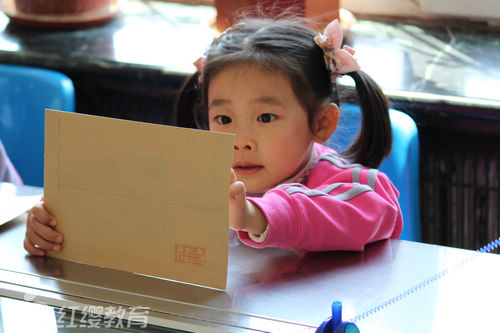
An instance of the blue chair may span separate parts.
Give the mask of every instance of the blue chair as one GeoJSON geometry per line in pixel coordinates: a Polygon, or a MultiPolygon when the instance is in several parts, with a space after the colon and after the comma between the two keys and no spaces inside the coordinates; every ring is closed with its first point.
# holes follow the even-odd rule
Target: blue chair
{"type": "MultiPolygon", "coordinates": [[[[399,202],[402,211],[404,226],[400,239],[416,241],[421,241],[421,233],[419,207],[419,140],[417,127],[413,119],[403,112],[392,109],[389,111],[391,122],[393,140],[391,153],[380,165],[379,170],[387,174],[400,193],[399,202]]],[[[329,139],[326,144],[338,151],[345,149],[349,144],[353,142],[361,126],[361,111],[359,106],[351,104],[345,104],[341,106],[339,123],[335,132],[329,139]]]]}
{"type": "Polygon", "coordinates": [[[51,70],[14,65],[0,64],[0,138],[12,162],[26,185],[43,186],[44,140],[44,120],[45,108],[74,112],[75,103],[73,82],[66,75],[51,70]]]}

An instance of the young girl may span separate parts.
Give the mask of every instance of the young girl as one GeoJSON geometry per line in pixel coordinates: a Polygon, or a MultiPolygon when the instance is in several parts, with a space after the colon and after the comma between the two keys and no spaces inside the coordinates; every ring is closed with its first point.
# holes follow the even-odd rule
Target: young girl
{"type": "MultiPolygon", "coordinates": [[[[340,48],[342,33],[338,21],[332,22],[322,34],[317,34],[296,20],[249,19],[235,25],[223,33],[208,49],[205,57],[199,61],[199,71],[187,80],[177,101],[175,121],[179,126],[194,127],[235,134],[235,140],[231,182],[229,189],[230,211],[230,227],[237,230],[240,240],[251,246],[294,248],[314,251],[335,250],[362,250],[367,243],[383,239],[399,237],[402,229],[402,218],[397,199],[398,193],[387,177],[375,169],[391,149],[391,131],[387,101],[380,89],[358,66],[349,48],[340,48]],[[363,114],[362,132],[343,157],[333,150],[322,145],[334,131],[338,121],[339,113],[335,78],[344,74],[351,76],[355,81],[363,114]]],[[[62,244],[62,235],[51,229],[56,223],[41,204],[31,210],[28,218],[25,247],[30,254],[43,255],[47,249],[58,251],[62,244]]]]}
{"type": "Polygon", "coordinates": [[[398,193],[387,177],[375,169],[391,149],[391,130],[387,101],[381,90],[369,76],[362,72],[348,47],[340,48],[343,37],[339,22],[335,20],[326,27],[323,34],[317,34],[297,20],[250,19],[237,24],[226,31],[209,47],[205,57],[198,62],[199,70],[185,85],[178,99],[176,121],[180,126],[194,126],[215,131],[235,134],[232,183],[230,187],[230,224],[244,243],[257,247],[269,246],[313,250],[362,250],[365,244],[387,238],[398,238],[402,230],[402,218],[397,199],[398,193]],[[360,136],[347,151],[344,157],[322,145],[334,131],[339,117],[338,100],[335,79],[344,74],[351,76],[356,84],[363,115],[363,124],[360,136]]]}

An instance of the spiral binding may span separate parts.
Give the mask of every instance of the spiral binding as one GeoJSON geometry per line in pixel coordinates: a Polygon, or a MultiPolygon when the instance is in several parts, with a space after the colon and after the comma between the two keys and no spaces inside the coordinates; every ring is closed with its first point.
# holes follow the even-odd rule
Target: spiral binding
{"type": "Polygon", "coordinates": [[[421,290],[427,286],[437,281],[446,276],[450,273],[470,262],[476,258],[479,254],[490,252],[500,246],[500,237],[495,240],[480,248],[475,253],[452,266],[448,268],[444,269],[421,282],[376,306],[360,314],[349,320],[351,322],[355,323],[372,315],[384,309],[421,290]]]}
{"type": "Polygon", "coordinates": [[[495,249],[500,246],[500,237],[490,243],[477,250],[477,252],[486,253],[493,251],[495,249]]]}

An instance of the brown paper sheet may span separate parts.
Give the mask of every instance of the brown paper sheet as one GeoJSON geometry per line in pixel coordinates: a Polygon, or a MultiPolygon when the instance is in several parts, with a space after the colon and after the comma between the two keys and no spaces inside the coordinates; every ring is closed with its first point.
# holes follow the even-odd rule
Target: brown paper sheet
{"type": "Polygon", "coordinates": [[[45,131],[45,206],[57,218],[57,228],[65,237],[63,251],[49,254],[55,257],[120,270],[143,274],[222,289],[226,287],[228,253],[228,189],[233,148],[233,135],[224,134],[50,110],[46,110],[45,131]]]}

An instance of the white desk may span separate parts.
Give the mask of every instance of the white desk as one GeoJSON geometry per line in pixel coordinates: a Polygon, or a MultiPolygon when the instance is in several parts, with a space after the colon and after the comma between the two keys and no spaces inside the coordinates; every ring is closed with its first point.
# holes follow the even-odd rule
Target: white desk
{"type": "MultiPolygon", "coordinates": [[[[500,256],[492,254],[479,254],[471,251],[397,240],[382,241],[368,246],[365,251],[359,253],[351,252],[297,253],[280,249],[257,250],[243,245],[233,238],[230,243],[228,286],[226,291],[215,290],[164,280],[49,258],[39,258],[28,256],[22,246],[25,231],[24,216],[0,227],[0,296],[64,307],[89,305],[123,307],[140,306],[149,308],[148,323],[187,331],[240,332],[254,331],[289,332],[312,332],[330,313],[331,301],[338,300],[343,303],[344,319],[354,318],[380,304],[409,290],[408,296],[371,315],[355,321],[361,332],[466,332],[476,331],[493,332],[499,330],[498,301],[500,297],[500,256]],[[438,274],[448,268],[447,273],[438,274]]],[[[29,321],[32,314],[28,312],[22,315],[29,321]]],[[[150,326],[151,332],[159,329],[150,326]]],[[[55,321],[53,316],[47,320],[55,321]]]]}

